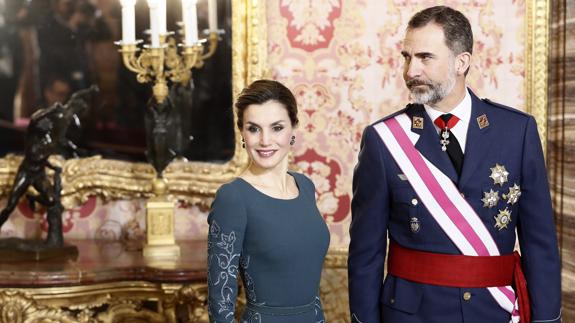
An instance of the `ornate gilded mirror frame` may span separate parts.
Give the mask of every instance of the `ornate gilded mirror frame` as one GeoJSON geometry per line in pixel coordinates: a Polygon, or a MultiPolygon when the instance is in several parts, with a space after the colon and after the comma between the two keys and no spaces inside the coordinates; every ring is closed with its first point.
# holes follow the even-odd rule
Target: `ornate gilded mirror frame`
{"type": "Polygon", "coordinates": [[[526,53],[525,65],[526,111],[534,116],[537,122],[539,132],[544,152],[546,152],[547,132],[548,85],[548,64],[549,42],[549,0],[532,0],[526,2],[526,15],[525,30],[527,43],[525,47],[526,53]]]}
{"type": "MultiPolygon", "coordinates": [[[[89,196],[99,196],[106,200],[144,198],[152,196],[152,181],[155,177],[155,172],[152,166],[146,163],[138,163],[107,159],[96,156],[87,158],[63,160],[53,157],[51,161],[63,167],[62,179],[63,183],[62,202],[66,208],[74,207],[86,201],[89,196]]],[[[231,0],[232,4],[232,82],[234,98],[247,84],[263,76],[266,62],[266,49],[265,2],[261,0],[231,0]]],[[[208,207],[218,187],[239,174],[247,164],[249,158],[241,146],[239,133],[234,122],[235,136],[235,152],[231,160],[222,164],[175,161],[166,168],[164,176],[167,180],[169,193],[188,203],[208,207]]],[[[0,196],[7,196],[22,156],[9,155],[0,160],[0,196]]]]}

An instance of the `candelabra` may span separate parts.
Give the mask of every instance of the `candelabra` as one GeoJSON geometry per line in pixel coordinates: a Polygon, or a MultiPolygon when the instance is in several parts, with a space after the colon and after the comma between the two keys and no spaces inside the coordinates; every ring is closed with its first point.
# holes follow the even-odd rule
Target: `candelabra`
{"type": "Polygon", "coordinates": [[[180,44],[176,44],[174,33],[166,31],[165,15],[166,17],[166,0],[149,0],[151,27],[150,31],[151,43],[140,48],[142,41],[135,39],[135,0],[122,0],[122,22],[123,40],[116,43],[119,45],[125,67],[136,74],[138,82],[143,83],[153,82],[152,92],[154,97],[158,103],[162,103],[168,94],[168,80],[174,83],[185,83],[190,80],[192,68],[202,68],[205,60],[213,55],[217,48],[219,36],[222,31],[217,29],[217,12],[215,0],[209,0],[209,29],[207,39],[199,40],[197,29],[196,0],[182,0],[182,21],[184,41],[180,44]]]}
{"type": "Polygon", "coordinates": [[[186,84],[190,81],[192,68],[201,68],[206,60],[216,52],[220,32],[217,28],[217,17],[216,0],[208,0],[208,15],[209,27],[207,39],[200,40],[198,36],[196,0],[182,0],[182,27],[183,42],[178,45],[175,34],[166,30],[166,0],[147,0],[150,11],[150,44],[141,46],[142,41],[135,38],[135,0],[120,0],[122,5],[122,40],[118,42],[125,67],[136,74],[139,83],[153,83],[152,90],[154,100],[148,108],[153,110],[154,122],[153,129],[147,129],[148,136],[153,136],[153,147],[148,146],[148,157],[154,166],[158,175],[153,184],[154,197],[147,202],[147,242],[143,255],[156,258],[175,257],[179,256],[180,250],[175,242],[174,225],[174,204],[167,194],[167,187],[162,175],[164,169],[173,157],[170,153],[167,136],[170,126],[167,120],[171,107],[166,100],[169,93],[168,82],[186,84]]]}

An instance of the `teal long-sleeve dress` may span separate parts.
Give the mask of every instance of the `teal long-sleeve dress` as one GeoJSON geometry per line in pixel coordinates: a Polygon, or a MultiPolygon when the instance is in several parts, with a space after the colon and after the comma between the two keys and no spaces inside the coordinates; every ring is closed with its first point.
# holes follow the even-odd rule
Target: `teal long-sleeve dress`
{"type": "Polygon", "coordinates": [[[208,240],[208,306],[210,322],[234,322],[234,314],[239,276],[243,281],[246,291],[247,305],[241,319],[242,323],[260,322],[265,323],[314,323],[325,322],[319,296],[319,286],[322,267],[329,244],[329,231],[316,206],[314,185],[305,175],[289,172],[294,178],[299,190],[298,197],[291,199],[277,199],[264,194],[240,178],[223,185],[218,191],[208,218],[209,227],[208,240]]]}

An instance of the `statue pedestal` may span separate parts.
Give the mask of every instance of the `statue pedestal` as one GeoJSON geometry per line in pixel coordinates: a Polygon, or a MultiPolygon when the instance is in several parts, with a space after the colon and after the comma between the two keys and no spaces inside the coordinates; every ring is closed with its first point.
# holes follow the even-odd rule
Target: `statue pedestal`
{"type": "Polygon", "coordinates": [[[6,239],[0,239],[0,258],[4,262],[38,261],[42,261],[52,259],[67,259],[76,260],[78,256],[78,248],[74,245],[65,245],[60,246],[56,245],[51,245],[42,240],[29,240],[18,238],[8,238],[6,239]]]}
{"type": "Polygon", "coordinates": [[[178,258],[180,255],[180,247],[175,243],[174,222],[174,202],[169,199],[165,194],[166,190],[164,180],[157,178],[154,183],[154,190],[158,196],[150,199],[146,204],[146,219],[147,241],[143,251],[144,257],[157,258],[178,258]]]}

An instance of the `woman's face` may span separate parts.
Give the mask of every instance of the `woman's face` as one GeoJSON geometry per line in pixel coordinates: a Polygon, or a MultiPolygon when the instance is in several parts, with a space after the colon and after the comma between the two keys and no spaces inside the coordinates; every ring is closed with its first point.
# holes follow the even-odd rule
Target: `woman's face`
{"type": "Polygon", "coordinates": [[[247,152],[252,161],[252,165],[262,169],[273,169],[279,165],[287,156],[290,149],[290,143],[293,132],[293,128],[287,111],[283,104],[276,101],[271,100],[261,104],[256,104],[250,105],[244,110],[243,121],[243,126],[241,133],[244,139],[247,152]]]}

